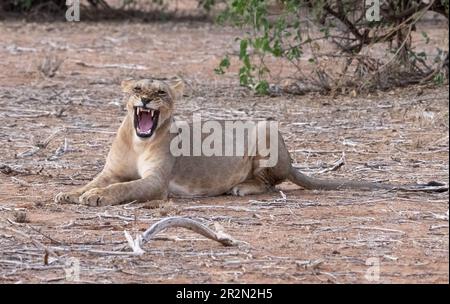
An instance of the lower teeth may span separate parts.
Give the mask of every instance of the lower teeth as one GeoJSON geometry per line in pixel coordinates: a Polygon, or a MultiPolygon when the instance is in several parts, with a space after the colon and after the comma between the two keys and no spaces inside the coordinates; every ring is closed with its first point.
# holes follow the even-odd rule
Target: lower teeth
{"type": "Polygon", "coordinates": [[[147,131],[141,131],[139,128],[138,131],[140,134],[144,134],[147,135],[151,133],[152,131],[152,129],[151,129],[147,131]]]}

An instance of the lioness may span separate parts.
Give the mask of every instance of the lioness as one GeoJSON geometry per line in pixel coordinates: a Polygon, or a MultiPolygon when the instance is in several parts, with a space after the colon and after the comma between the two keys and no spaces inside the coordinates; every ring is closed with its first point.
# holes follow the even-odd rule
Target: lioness
{"type": "MultiPolygon", "coordinates": [[[[292,161],[281,136],[277,133],[278,157],[276,164],[270,167],[262,167],[260,161],[269,157],[256,151],[255,155],[233,156],[173,156],[170,149],[171,141],[177,134],[170,131],[171,125],[176,123],[173,118],[174,102],[183,95],[184,83],[178,79],[145,79],[140,81],[129,80],[121,82],[123,91],[130,95],[127,104],[127,114],[119,129],[106,160],[104,168],[92,181],[83,187],[67,193],[58,193],[55,198],[55,202],[78,203],[94,206],[116,205],[123,202],[165,199],[169,196],[197,197],[202,196],[214,196],[228,193],[241,196],[266,192],[285,180],[289,180],[307,189],[340,189],[344,188],[367,189],[394,189],[394,185],[352,181],[334,180],[321,180],[304,175],[292,166],[292,161]]],[[[232,133],[223,136],[234,137],[232,133]]]]}

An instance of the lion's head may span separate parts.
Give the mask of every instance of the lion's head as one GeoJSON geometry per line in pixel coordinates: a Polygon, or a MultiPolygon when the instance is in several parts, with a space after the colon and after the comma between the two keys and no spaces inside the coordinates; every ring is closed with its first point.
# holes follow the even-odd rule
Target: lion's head
{"type": "Polygon", "coordinates": [[[130,94],[127,104],[128,115],[132,118],[136,135],[143,140],[147,140],[151,138],[158,128],[164,124],[164,122],[171,118],[173,112],[175,100],[182,96],[184,88],[184,84],[182,80],[178,78],[170,79],[153,79],[131,80],[124,80],[121,85],[124,92],[130,94]]]}

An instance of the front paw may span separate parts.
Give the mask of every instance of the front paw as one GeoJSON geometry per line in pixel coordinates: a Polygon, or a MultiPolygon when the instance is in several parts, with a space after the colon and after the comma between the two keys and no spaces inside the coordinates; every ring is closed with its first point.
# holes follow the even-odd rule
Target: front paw
{"type": "Polygon", "coordinates": [[[228,193],[234,196],[245,196],[247,190],[245,186],[241,185],[237,185],[233,187],[228,193]]]}
{"type": "Polygon", "coordinates": [[[94,188],[86,192],[81,196],[79,198],[79,203],[82,204],[90,206],[98,207],[118,204],[119,202],[114,197],[111,192],[106,188],[94,188]]]}
{"type": "Polygon", "coordinates": [[[78,204],[79,200],[79,198],[82,193],[78,192],[74,191],[76,192],[70,192],[64,193],[62,192],[57,194],[54,199],[55,203],[66,204],[78,204]]]}

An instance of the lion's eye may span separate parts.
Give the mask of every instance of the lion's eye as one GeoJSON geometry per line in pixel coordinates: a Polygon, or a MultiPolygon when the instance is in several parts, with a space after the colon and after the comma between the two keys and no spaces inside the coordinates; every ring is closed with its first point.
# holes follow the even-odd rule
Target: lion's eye
{"type": "Polygon", "coordinates": [[[156,93],[159,95],[164,95],[168,94],[164,91],[161,90],[156,93]]]}

